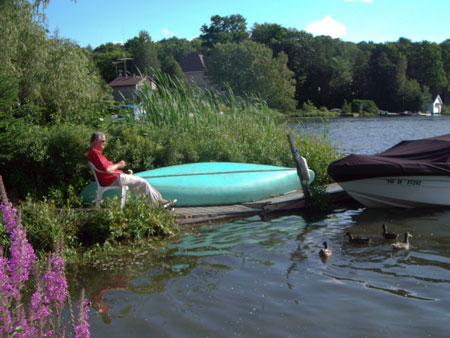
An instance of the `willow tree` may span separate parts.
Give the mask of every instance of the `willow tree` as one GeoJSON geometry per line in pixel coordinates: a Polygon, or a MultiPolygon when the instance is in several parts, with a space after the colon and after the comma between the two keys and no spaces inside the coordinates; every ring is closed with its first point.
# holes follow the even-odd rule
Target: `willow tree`
{"type": "Polygon", "coordinates": [[[47,57],[45,61],[45,78],[41,86],[42,90],[41,95],[42,100],[47,112],[47,119],[50,121],[63,121],[81,122],[86,121],[91,117],[93,113],[101,110],[107,100],[111,99],[110,90],[89,58],[84,50],[70,40],[57,37],[53,37],[47,41],[47,57]]]}
{"type": "Polygon", "coordinates": [[[93,64],[83,51],[74,43],[56,36],[48,37],[46,22],[43,5],[49,1],[3,0],[0,3],[0,46],[0,57],[2,77],[13,79],[18,85],[18,92],[14,104],[14,117],[25,117],[37,123],[51,123],[57,120],[66,121],[70,120],[80,121],[91,115],[92,111],[97,111],[103,100],[110,98],[105,85],[93,64]]]}

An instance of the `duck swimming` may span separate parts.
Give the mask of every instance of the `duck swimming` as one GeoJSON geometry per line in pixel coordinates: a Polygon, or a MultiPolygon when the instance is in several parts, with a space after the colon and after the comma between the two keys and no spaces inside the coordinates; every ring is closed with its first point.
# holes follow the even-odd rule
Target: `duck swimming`
{"type": "Polygon", "coordinates": [[[323,248],[320,250],[319,255],[324,258],[327,258],[331,256],[332,254],[332,250],[328,248],[328,245],[326,241],[324,241],[323,244],[323,248]]]}
{"type": "Polygon", "coordinates": [[[387,232],[387,229],[386,224],[382,223],[384,224],[382,226],[383,230],[382,234],[385,239],[397,239],[398,236],[399,235],[393,232],[387,232]]]}
{"type": "Polygon", "coordinates": [[[409,241],[409,237],[414,237],[408,232],[406,232],[404,242],[397,242],[393,244],[392,245],[393,249],[396,250],[409,250],[410,245],[409,241]]]}
{"type": "Polygon", "coordinates": [[[371,242],[371,238],[355,237],[350,233],[352,232],[348,232],[344,235],[349,238],[349,243],[358,244],[370,244],[371,242]]]}

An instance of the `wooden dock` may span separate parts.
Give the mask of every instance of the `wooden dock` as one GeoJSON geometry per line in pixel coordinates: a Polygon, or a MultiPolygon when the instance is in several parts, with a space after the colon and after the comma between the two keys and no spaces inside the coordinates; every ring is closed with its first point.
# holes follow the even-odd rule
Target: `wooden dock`
{"type": "MultiPolygon", "coordinates": [[[[255,215],[265,216],[281,212],[300,210],[305,207],[305,199],[302,191],[297,191],[291,193],[262,200],[233,205],[217,206],[191,207],[180,207],[174,209],[177,223],[181,225],[186,224],[196,224],[222,222],[233,219],[249,217],[255,215]]],[[[335,183],[327,186],[327,193],[333,196],[333,200],[341,200],[349,197],[338,184],[335,183]]]]}

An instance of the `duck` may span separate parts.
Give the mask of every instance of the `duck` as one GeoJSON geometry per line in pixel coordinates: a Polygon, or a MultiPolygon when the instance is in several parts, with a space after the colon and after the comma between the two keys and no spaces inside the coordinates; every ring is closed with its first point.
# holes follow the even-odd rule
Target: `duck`
{"type": "Polygon", "coordinates": [[[344,235],[349,238],[349,242],[355,244],[370,244],[371,242],[371,238],[355,237],[350,233],[352,232],[348,232],[344,235]]]}
{"type": "Polygon", "coordinates": [[[319,255],[323,258],[327,258],[331,256],[332,254],[332,250],[328,248],[328,245],[326,241],[324,241],[323,244],[323,248],[320,250],[319,255]]]}
{"type": "Polygon", "coordinates": [[[382,226],[383,230],[382,234],[385,239],[397,239],[398,236],[399,235],[393,232],[387,232],[387,229],[386,224],[383,223],[382,226]]]}
{"type": "Polygon", "coordinates": [[[397,242],[393,244],[392,245],[393,249],[396,250],[409,250],[410,245],[409,240],[410,237],[414,237],[408,232],[406,232],[404,242],[397,242]]]}

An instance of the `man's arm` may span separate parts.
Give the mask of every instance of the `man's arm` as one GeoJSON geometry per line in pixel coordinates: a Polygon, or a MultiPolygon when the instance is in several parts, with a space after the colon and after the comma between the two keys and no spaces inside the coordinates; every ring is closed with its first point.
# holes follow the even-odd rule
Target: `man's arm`
{"type": "Polygon", "coordinates": [[[125,161],[122,160],[117,163],[111,165],[107,167],[106,171],[111,172],[113,172],[124,168],[126,164],[125,165],[125,161]]]}

